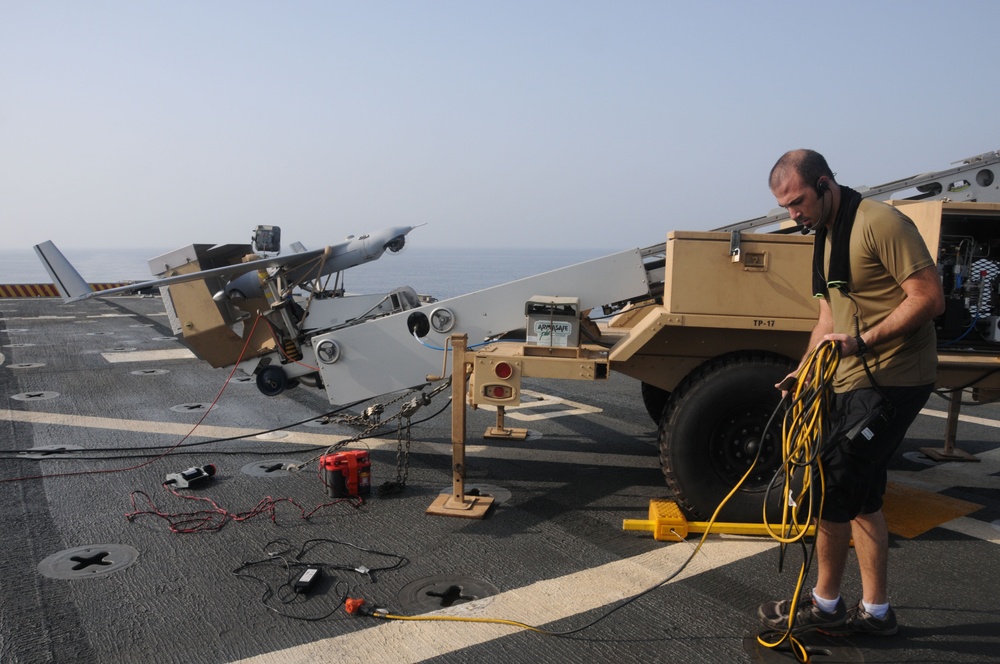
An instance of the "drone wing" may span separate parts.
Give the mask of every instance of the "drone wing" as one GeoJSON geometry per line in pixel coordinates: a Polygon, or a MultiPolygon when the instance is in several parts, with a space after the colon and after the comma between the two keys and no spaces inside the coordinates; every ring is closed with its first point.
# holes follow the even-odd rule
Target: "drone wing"
{"type": "Polygon", "coordinates": [[[164,286],[216,277],[231,279],[242,274],[263,269],[278,267],[298,267],[323,256],[328,249],[319,249],[230,265],[184,274],[135,283],[120,287],[99,291],[94,291],[52,241],[47,241],[33,247],[66,303],[97,297],[134,292],[150,288],[164,286]]]}

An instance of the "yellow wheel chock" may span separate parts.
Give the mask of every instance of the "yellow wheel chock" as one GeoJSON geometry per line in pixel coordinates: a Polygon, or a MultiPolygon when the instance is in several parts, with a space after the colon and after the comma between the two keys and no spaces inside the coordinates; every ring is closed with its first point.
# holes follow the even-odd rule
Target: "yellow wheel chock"
{"type": "MultiPolygon", "coordinates": [[[[710,522],[689,522],[683,514],[676,502],[662,499],[652,499],[649,504],[648,519],[623,519],[623,531],[651,531],[657,541],[683,541],[689,533],[704,533],[708,528],[710,522]]],[[[715,534],[750,535],[770,535],[763,523],[714,522],[711,527],[711,532],[715,534]]],[[[815,526],[808,526],[807,535],[815,535],[815,526]]]]}

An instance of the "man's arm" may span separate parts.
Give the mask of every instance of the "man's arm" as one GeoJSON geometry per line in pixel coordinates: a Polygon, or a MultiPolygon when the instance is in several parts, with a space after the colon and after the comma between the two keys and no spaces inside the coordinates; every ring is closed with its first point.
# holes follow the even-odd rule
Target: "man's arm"
{"type": "Polygon", "coordinates": [[[819,305],[819,317],[817,323],[812,331],[806,351],[800,363],[800,367],[812,350],[833,333],[834,325],[832,309],[827,299],[821,298],[819,305]]]}
{"type": "MultiPolygon", "coordinates": [[[[900,284],[907,296],[893,312],[877,325],[861,334],[862,339],[868,347],[874,348],[883,343],[909,333],[943,313],[945,308],[944,295],[936,266],[932,265],[917,271],[900,284]]],[[[856,355],[858,351],[858,344],[854,337],[844,334],[827,333],[822,338],[840,342],[842,356],[856,355]]]]}

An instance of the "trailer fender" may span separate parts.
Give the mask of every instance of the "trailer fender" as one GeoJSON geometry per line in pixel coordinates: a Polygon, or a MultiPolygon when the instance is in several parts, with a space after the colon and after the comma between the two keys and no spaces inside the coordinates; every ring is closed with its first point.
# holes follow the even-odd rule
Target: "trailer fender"
{"type": "Polygon", "coordinates": [[[670,397],[670,392],[644,381],[641,384],[641,395],[644,406],[647,412],[654,423],[658,425],[663,415],[665,409],[670,397]]]}

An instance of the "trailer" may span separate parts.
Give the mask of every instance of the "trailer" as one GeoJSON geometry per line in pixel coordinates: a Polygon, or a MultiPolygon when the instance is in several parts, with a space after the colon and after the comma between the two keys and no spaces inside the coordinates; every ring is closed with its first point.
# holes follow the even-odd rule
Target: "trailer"
{"type": "MultiPolygon", "coordinates": [[[[781,461],[781,420],[768,423],[781,398],[774,386],[798,365],[818,316],[818,304],[809,290],[813,237],[795,233],[786,216],[776,214],[706,232],[670,231],[664,244],[641,250],[649,295],[628,301],[607,325],[592,325],[596,312],[583,303],[580,315],[554,307],[549,327],[561,322],[566,331],[590,330],[588,343],[575,338],[532,340],[531,304],[582,295],[585,285],[531,297],[525,310],[527,338],[525,345],[491,344],[465,353],[464,368],[469,375],[467,401],[473,407],[487,403],[497,407],[498,423],[487,435],[504,435],[503,409],[519,402],[521,378],[540,377],[598,380],[616,371],[637,379],[644,406],[657,427],[661,468],[675,500],[690,519],[706,519],[753,465],[754,470],[718,517],[731,522],[759,522],[766,489],[781,461]]],[[[922,448],[925,454],[939,460],[976,460],[955,447],[955,435],[963,394],[976,401],[994,401],[1000,394],[1000,193],[995,176],[1000,157],[993,152],[964,160],[959,167],[860,190],[864,196],[886,200],[914,220],[937,262],[946,296],[946,311],[936,322],[939,344],[938,390],[950,400],[947,434],[942,448],[922,448]],[[892,199],[898,192],[909,193],[908,198],[892,199]]],[[[781,491],[772,491],[769,511],[777,510],[781,491]]],[[[451,505],[459,506],[457,487],[451,505]]]]}
{"type": "MultiPolygon", "coordinates": [[[[609,352],[611,369],[638,378],[646,409],[657,424],[661,466],[676,500],[690,517],[707,518],[759,455],[754,471],[728,505],[724,517],[731,521],[759,520],[763,493],[781,459],[781,422],[766,425],[781,396],[773,386],[796,367],[805,349],[819,309],[810,292],[812,237],[776,234],[742,234],[739,261],[731,260],[728,233],[671,232],[667,240],[665,291],[657,306],[627,310],[612,323],[608,336],[621,335],[609,352]]],[[[958,414],[964,393],[977,401],[995,400],[1000,394],[1000,335],[998,331],[998,286],[1000,271],[1000,203],[936,201],[891,202],[913,219],[936,258],[946,293],[946,312],[937,322],[939,346],[937,388],[950,398],[948,428],[943,448],[922,450],[937,460],[970,460],[968,456],[954,446],[958,414]]]]}

